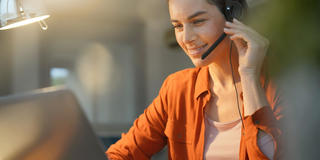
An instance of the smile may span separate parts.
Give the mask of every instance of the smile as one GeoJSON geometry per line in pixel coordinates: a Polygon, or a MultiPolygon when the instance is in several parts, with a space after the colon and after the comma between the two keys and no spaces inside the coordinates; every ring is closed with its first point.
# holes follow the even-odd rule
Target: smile
{"type": "Polygon", "coordinates": [[[189,55],[193,56],[197,56],[202,55],[202,52],[203,54],[205,47],[206,49],[207,44],[204,44],[204,45],[197,47],[189,48],[187,49],[189,54],[189,55]]]}

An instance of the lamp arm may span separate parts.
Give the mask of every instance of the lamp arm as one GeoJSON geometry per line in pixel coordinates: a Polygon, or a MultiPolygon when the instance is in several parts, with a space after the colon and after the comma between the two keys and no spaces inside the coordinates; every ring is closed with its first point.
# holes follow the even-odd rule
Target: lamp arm
{"type": "Polygon", "coordinates": [[[16,4],[17,10],[18,12],[19,10],[18,14],[19,12],[21,16],[24,17],[26,16],[23,8],[22,1],[23,0],[16,0],[17,6],[16,4]]]}

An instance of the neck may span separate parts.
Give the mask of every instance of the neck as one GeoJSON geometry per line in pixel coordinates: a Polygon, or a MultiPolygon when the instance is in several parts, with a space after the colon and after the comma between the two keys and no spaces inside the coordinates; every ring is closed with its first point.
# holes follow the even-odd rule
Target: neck
{"type": "Polygon", "coordinates": [[[238,62],[238,54],[234,44],[233,43],[231,54],[232,69],[230,63],[230,55],[229,50],[225,53],[220,55],[223,55],[219,57],[217,57],[216,61],[212,62],[209,66],[209,71],[211,79],[214,83],[215,87],[220,86],[218,87],[226,88],[232,86],[233,86],[233,82],[232,71],[233,73],[236,84],[238,82],[240,82],[240,78],[238,70],[239,63],[238,62]]]}

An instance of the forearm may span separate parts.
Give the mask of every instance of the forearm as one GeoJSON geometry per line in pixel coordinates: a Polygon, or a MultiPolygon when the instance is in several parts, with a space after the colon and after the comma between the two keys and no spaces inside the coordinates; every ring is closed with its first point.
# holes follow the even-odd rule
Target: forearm
{"type": "Polygon", "coordinates": [[[251,115],[261,108],[268,105],[268,102],[266,97],[265,92],[261,85],[258,77],[253,74],[243,73],[240,75],[241,79],[241,83],[243,92],[244,106],[244,116],[248,116],[251,115]]]}
{"type": "MultiPolygon", "coordinates": [[[[253,69],[244,71],[239,69],[239,74],[240,74],[243,93],[244,105],[244,115],[245,133],[246,143],[253,145],[256,150],[260,150],[261,156],[267,159],[280,159],[283,152],[282,147],[282,140],[281,136],[283,131],[278,124],[282,116],[282,109],[281,98],[272,84],[268,80],[268,83],[264,82],[263,87],[260,81],[260,73],[256,72],[253,69]],[[250,73],[248,74],[242,74],[244,73],[250,73]]],[[[249,155],[249,159],[256,159],[256,155],[249,155]]]]}

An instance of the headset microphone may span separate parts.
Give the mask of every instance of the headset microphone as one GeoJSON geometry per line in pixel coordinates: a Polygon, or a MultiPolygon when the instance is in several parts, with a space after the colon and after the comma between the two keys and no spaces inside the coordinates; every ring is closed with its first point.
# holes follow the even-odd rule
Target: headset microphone
{"type": "MultiPolygon", "coordinates": [[[[227,0],[226,3],[226,7],[223,13],[227,21],[231,22],[233,18],[233,17],[240,18],[242,14],[242,7],[240,3],[233,0],[227,0]]],[[[219,44],[223,41],[227,34],[226,33],[222,33],[220,36],[210,47],[201,57],[202,60],[206,58],[219,44]]]]}
{"type": "Polygon", "coordinates": [[[215,42],[201,57],[202,61],[204,59],[217,47],[226,36],[226,33],[223,33],[215,42]]]}

